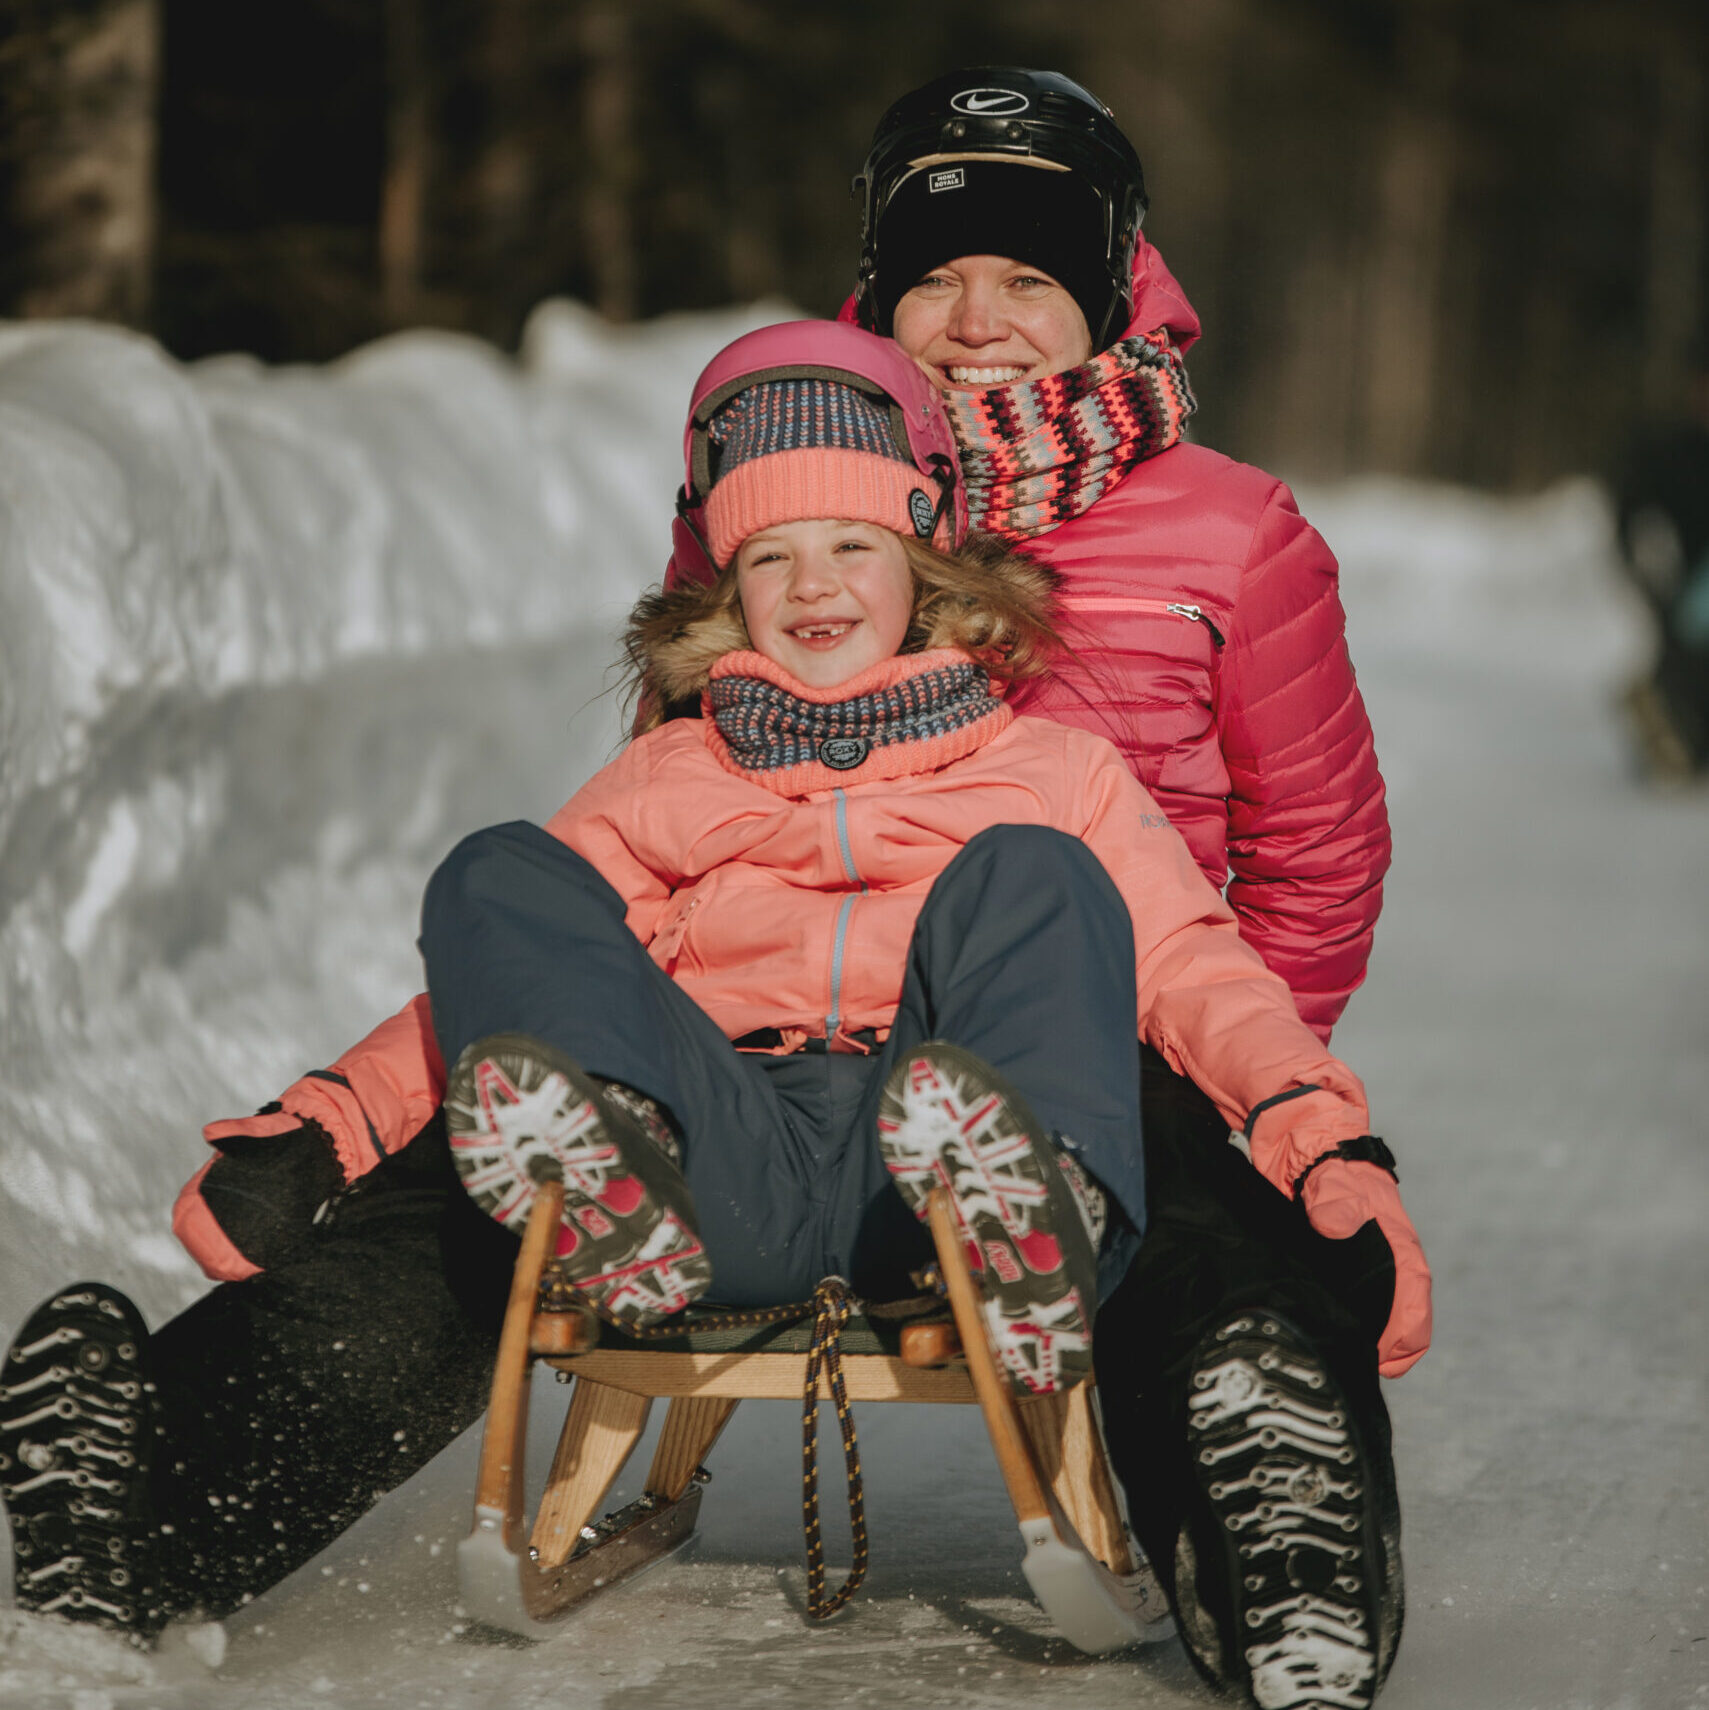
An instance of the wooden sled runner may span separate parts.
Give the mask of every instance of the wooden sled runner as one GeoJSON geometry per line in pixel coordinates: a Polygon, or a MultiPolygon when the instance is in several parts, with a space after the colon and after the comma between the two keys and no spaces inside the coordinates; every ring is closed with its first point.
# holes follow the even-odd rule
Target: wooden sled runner
{"type": "MultiPolygon", "coordinates": [[[[546,1183],[534,1203],[514,1274],[483,1439],[472,1529],[457,1551],[461,1602],[471,1616],[512,1633],[545,1638],[574,1605],[672,1554],[693,1535],[705,1480],[704,1461],[741,1399],[790,1399],[803,1394],[812,1325],[695,1332],[690,1311],[686,1331],[665,1343],[632,1341],[582,1311],[551,1310],[541,1288],[562,1212],[562,1186],[546,1183]],[[530,1370],[535,1359],[575,1379],[570,1404],[543,1495],[531,1526],[525,1529],[523,1481],[530,1370]],[[594,1516],[645,1429],[653,1399],[668,1399],[668,1410],[641,1498],[596,1522],[594,1516]]],[[[949,1295],[950,1315],[903,1323],[853,1317],[841,1332],[841,1369],[848,1402],[909,1401],[980,1406],[1025,1544],[1024,1574],[1063,1638],[1096,1654],[1167,1637],[1174,1631],[1158,1583],[1133,1546],[1105,1455],[1089,1382],[1056,1396],[1016,1400],[990,1351],[947,1199],[939,1188],[931,1204],[931,1228],[949,1295]]],[[[818,1391],[833,1400],[824,1372],[818,1391]]]]}

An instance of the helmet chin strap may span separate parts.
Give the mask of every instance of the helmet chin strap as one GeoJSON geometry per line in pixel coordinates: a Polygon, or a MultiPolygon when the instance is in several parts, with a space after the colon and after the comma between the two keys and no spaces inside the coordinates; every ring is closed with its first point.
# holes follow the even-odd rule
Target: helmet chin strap
{"type": "Polygon", "coordinates": [[[1130,293],[1124,289],[1112,294],[1110,306],[1106,312],[1102,326],[1093,334],[1091,355],[1096,355],[1107,349],[1121,337],[1131,313],[1130,293]]]}
{"type": "Polygon", "coordinates": [[[676,520],[673,529],[673,560],[679,573],[694,581],[715,582],[720,572],[705,538],[694,522],[688,488],[682,487],[676,495],[676,520]],[[693,565],[692,558],[697,552],[702,566],[693,565]],[[703,566],[705,575],[696,573],[703,566]],[[690,562],[681,562],[686,557],[690,562]]]}

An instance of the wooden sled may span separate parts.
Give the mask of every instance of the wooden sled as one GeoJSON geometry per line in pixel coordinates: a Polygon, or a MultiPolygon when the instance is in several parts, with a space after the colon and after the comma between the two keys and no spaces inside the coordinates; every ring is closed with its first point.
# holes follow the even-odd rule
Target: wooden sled
{"type": "MultiPolygon", "coordinates": [[[[811,1326],[696,1333],[692,1328],[667,1344],[632,1342],[584,1311],[543,1310],[541,1285],[562,1213],[562,1187],[547,1183],[536,1198],[519,1254],[498,1353],[482,1448],[472,1530],[458,1548],[460,1600],[470,1616],[512,1633],[545,1638],[575,1605],[672,1554],[692,1536],[705,1482],[703,1463],[742,1398],[800,1399],[811,1326]],[[542,1501],[526,1530],[523,1482],[530,1371],[536,1358],[575,1381],[542,1501]],[[654,1398],[670,1402],[641,1498],[595,1522],[594,1515],[643,1433],[654,1398]]],[[[939,1188],[930,1207],[932,1231],[950,1299],[951,1315],[900,1324],[855,1317],[841,1331],[842,1370],[850,1403],[901,1401],[979,1405],[1026,1544],[1022,1570],[1062,1636],[1084,1652],[1099,1653],[1168,1637],[1174,1631],[1157,1581],[1134,1547],[1105,1455],[1090,1382],[1049,1397],[1016,1400],[991,1353],[947,1199],[939,1188]]]]}

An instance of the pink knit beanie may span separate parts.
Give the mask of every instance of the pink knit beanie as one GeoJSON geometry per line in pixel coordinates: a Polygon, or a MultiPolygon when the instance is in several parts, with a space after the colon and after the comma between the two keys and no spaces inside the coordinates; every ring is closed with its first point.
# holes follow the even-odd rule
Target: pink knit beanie
{"type": "Polygon", "coordinates": [[[706,431],[714,451],[713,485],[704,510],[708,543],[714,563],[726,566],[749,535],[781,523],[820,518],[873,523],[911,538],[929,539],[946,518],[938,496],[906,450],[898,448],[885,407],[850,386],[829,379],[794,378],[761,382],[742,391],[712,417],[706,431]]]}

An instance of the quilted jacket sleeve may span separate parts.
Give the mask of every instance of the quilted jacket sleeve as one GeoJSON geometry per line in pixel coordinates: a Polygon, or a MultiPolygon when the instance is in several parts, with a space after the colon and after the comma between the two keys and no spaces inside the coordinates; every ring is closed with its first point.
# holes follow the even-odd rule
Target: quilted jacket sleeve
{"type": "Polygon", "coordinates": [[[1219,675],[1217,713],[1230,782],[1228,845],[1231,876],[1227,894],[1246,939],[1290,988],[1303,1019],[1324,1040],[1365,974],[1391,850],[1385,799],[1369,722],[1348,655],[1335,557],[1299,512],[1287,487],[1277,484],[1255,530],[1219,675]]]}

